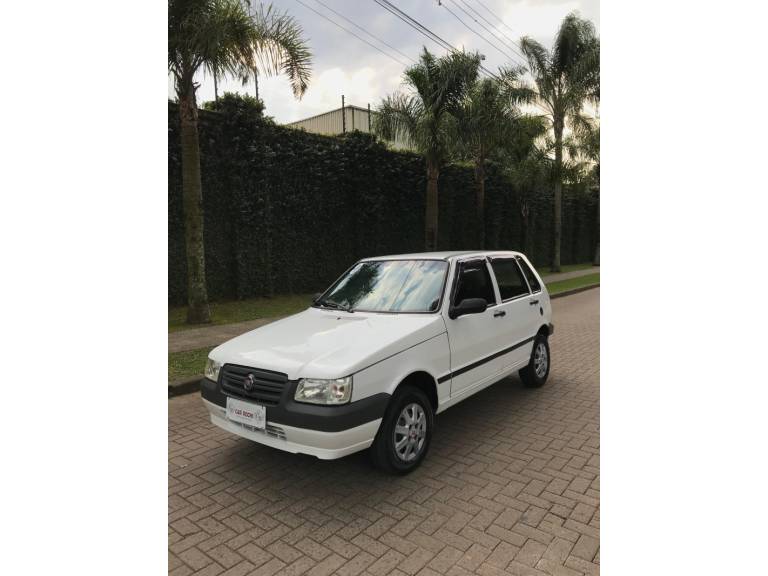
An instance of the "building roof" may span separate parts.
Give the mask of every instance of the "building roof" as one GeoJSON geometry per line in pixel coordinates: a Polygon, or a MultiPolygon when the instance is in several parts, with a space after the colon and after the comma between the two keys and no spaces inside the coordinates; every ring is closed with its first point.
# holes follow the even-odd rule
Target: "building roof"
{"type": "MultiPolygon", "coordinates": [[[[310,120],[331,114],[336,113],[340,113],[343,109],[340,107],[328,111],[316,114],[311,116],[287,123],[286,122],[285,126],[292,126],[306,122],[310,120]]],[[[350,104],[344,105],[344,109],[349,110],[356,110],[367,113],[369,112],[374,115],[378,113],[376,110],[365,108],[350,104]]]]}

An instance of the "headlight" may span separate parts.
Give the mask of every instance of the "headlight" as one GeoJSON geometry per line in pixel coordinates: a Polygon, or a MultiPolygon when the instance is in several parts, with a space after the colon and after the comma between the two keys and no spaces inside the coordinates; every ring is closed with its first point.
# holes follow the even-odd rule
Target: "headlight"
{"type": "Polygon", "coordinates": [[[218,380],[219,372],[222,364],[208,357],[204,373],[205,377],[215,382],[219,381],[218,380]]]}
{"type": "Polygon", "coordinates": [[[352,377],[350,376],[344,378],[327,380],[325,379],[300,379],[295,394],[295,400],[301,402],[319,404],[343,404],[350,401],[352,390],[352,377]]]}

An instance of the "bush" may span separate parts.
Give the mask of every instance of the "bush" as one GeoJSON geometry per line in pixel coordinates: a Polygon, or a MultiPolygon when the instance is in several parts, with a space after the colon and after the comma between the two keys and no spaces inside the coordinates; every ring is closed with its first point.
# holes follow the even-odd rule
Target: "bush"
{"type": "MultiPolygon", "coordinates": [[[[218,112],[200,110],[200,135],[208,292],[211,299],[234,299],[283,293],[307,293],[321,290],[359,258],[376,255],[423,251],[425,173],[424,160],[414,153],[391,151],[369,134],[354,132],[338,137],[322,136],[284,127],[254,112],[251,103],[239,103],[234,95],[225,95],[217,105],[218,112]]],[[[438,242],[440,249],[474,249],[475,241],[473,171],[469,166],[449,165],[440,173],[440,221],[438,242]]],[[[169,304],[183,304],[186,300],[186,270],[177,107],[169,102],[169,304]]],[[[490,165],[486,185],[486,248],[523,250],[525,232],[519,206],[520,191],[503,179],[495,166],[490,165]]],[[[596,241],[596,204],[589,192],[565,190],[562,264],[590,261],[596,241]]],[[[551,254],[551,192],[537,191],[530,211],[535,214],[533,262],[547,263],[551,254]]]]}

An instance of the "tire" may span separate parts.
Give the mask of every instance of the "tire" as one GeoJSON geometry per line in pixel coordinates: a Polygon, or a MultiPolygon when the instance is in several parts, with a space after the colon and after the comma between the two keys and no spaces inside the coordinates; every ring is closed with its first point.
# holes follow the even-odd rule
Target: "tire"
{"type": "Polygon", "coordinates": [[[533,347],[529,364],[524,368],[519,371],[519,375],[525,386],[535,388],[543,386],[547,379],[550,371],[551,357],[547,336],[543,334],[538,334],[534,340],[533,347]],[[543,352],[543,370],[542,367],[542,350],[543,352]],[[539,369],[537,370],[537,364],[539,369]]]}
{"type": "Polygon", "coordinates": [[[434,426],[434,415],[432,406],[428,398],[420,389],[407,385],[397,389],[391,400],[370,450],[371,459],[377,468],[387,473],[403,475],[411,472],[419,466],[427,454],[434,426]],[[395,430],[399,425],[401,429],[407,428],[407,435],[395,430]],[[406,414],[415,421],[412,425],[406,419],[406,414]],[[396,447],[396,441],[401,445],[396,447]]]}

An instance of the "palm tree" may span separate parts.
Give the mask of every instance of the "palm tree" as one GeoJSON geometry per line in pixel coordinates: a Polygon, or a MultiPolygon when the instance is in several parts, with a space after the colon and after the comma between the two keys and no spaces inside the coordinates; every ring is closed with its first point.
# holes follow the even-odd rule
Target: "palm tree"
{"type": "Polygon", "coordinates": [[[456,134],[453,140],[457,147],[457,154],[472,160],[474,167],[476,202],[476,214],[480,249],[485,247],[485,196],[486,162],[490,155],[503,145],[512,143],[524,120],[517,106],[522,103],[530,101],[534,94],[531,90],[519,84],[518,79],[524,70],[517,68],[510,68],[503,71],[500,79],[486,78],[478,80],[468,87],[465,97],[453,114],[456,134]]]}
{"type": "Polygon", "coordinates": [[[557,34],[553,48],[550,52],[538,42],[528,37],[521,38],[520,47],[528,62],[528,67],[535,80],[539,100],[546,110],[554,135],[554,246],[551,271],[560,271],[560,258],[562,226],[563,142],[563,133],[567,124],[573,131],[588,130],[586,119],[581,112],[586,101],[599,101],[599,58],[600,42],[590,21],[581,18],[575,13],[570,13],[563,21],[557,34]]]}
{"type": "Polygon", "coordinates": [[[374,127],[376,133],[388,140],[402,139],[409,142],[425,157],[427,178],[425,224],[425,250],[436,250],[438,235],[438,179],[441,166],[449,153],[451,134],[450,124],[451,120],[450,114],[457,109],[467,88],[477,78],[480,56],[457,51],[438,58],[425,48],[418,63],[406,69],[403,80],[409,89],[409,94],[397,93],[385,97],[379,108],[374,127]]]}
{"type": "Polygon", "coordinates": [[[255,68],[266,74],[286,73],[290,80],[294,95],[299,99],[306,90],[310,73],[311,55],[302,36],[301,27],[289,15],[272,10],[271,5],[250,15],[245,0],[169,0],[168,13],[168,68],[174,79],[179,104],[182,160],[182,178],[188,289],[188,304],[187,321],[191,323],[210,322],[210,316],[205,278],[202,196],[196,91],[199,85],[194,80],[196,74],[203,68],[218,77],[225,75],[236,76],[246,80],[255,68]]]}
{"type": "Polygon", "coordinates": [[[566,140],[569,156],[583,160],[579,167],[582,179],[597,196],[597,217],[598,239],[593,259],[593,265],[598,266],[600,261],[599,254],[600,185],[600,129],[599,124],[594,127],[580,133],[566,140]]]}

